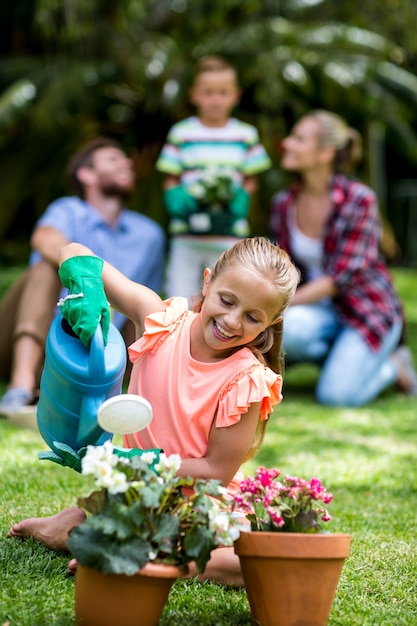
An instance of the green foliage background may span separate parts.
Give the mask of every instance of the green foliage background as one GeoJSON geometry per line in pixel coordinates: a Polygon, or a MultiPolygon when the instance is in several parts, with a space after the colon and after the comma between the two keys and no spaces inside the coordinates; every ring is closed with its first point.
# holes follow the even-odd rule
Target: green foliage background
{"type": "Polygon", "coordinates": [[[261,177],[261,190],[250,219],[256,235],[266,232],[271,195],[286,183],[279,166],[279,142],[296,119],[310,108],[323,107],[339,112],[361,131],[365,140],[365,158],[358,174],[376,188],[383,213],[389,218],[406,256],[408,219],[394,193],[396,181],[412,177],[417,163],[416,115],[417,83],[417,41],[414,35],[414,11],[413,0],[366,0],[366,13],[358,0],[335,2],[331,0],[123,0],[18,0],[0,7],[0,173],[1,205],[0,217],[0,259],[5,265],[27,260],[28,238],[34,223],[51,200],[67,191],[63,172],[69,156],[83,142],[100,133],[117,137],[134,156],[139,184],[131,206],[153,217],[165,226],[166,219],[161,200],[161,181],[153,166],[171,123],[191,113],[187,98],[191,67],[202,55],[220,53],[237,66],[244,94],[236,115],[256,125],[275,165],[261,177]]]}

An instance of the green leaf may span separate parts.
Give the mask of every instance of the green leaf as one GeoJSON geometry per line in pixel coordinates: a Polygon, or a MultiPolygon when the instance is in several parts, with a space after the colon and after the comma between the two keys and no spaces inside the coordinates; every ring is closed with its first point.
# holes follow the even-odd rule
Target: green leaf
{"type": "Polygon", "coordinates": [[[133,575],[149,561],[149,553],[151,549],[151,545],[141,537],[135,537],[121,544],[114,542],[103,547],[103,555],[102,572],[107,573],[133,575]]]}
{"type": "Polygon", "coordinates": [[[77,503],[79,507],[92,514],[95,514],[101,512],[107,502],[107,498],[106,493],[102,490],[97,490],[92,492],[88,497],[82,497],[78,498],[77,503]]]}
{"type": "Polygon", "coordinates": [[[178,535],[180,527],[180,521],[178,517],[175,517],[168,513],[162,515],[154,516],[151,521],[154,523],[155,531],[153,535],[153,541],[158,542],[166,538],[176,537],[178,535]]]}
{"type": "Polygon", "coordinates": [[[39,455],[38,456],[39,460],[48,460],[63,466],[65,466],[65,462],[63,458],[60,456],[51,451],[42,451],[37,454],[39,455]]]}
{"type": "Polygon", "coordinates": [[[186,535],[184,542],[184,546],[187,556],[191,557],[195,560],[199,573],[203,572],[210,557],[211,551],[215,546],[212,533],[207,528],[196,526],[194,526],[191,530],[189,534],[186,535]]]}
{"type": "Polygon", "coordinates": [[[112,502],[100,513],[88,519],[88,522],[92,524],[95,528],[100,529],[105,535],[114,535],[119,539],[125,539],[135,534],[136,527],[130,516],[129,507],[121,503],[112,502]]]}
{"type": "Polygon", "coordinates": [[[68,546],[72,554],[81,564],[101,571],[105,573],[112,573],[132,575],[135,573],[149,561],[149,553],[152,548],[151,543],[140,537],[134,537],[122,542],[106,535],[89,523],[91,518],[71,531],[68,540],[68,546]]]}
{"type": "Polygon", "coordinates": [[[154,483],[151,487],[145,486],[141,489],[140,494],[141,499],[145,507],[153,509],[158,508],[161,500],[162,495],[164,491],[164,487],[162,484],[158,489],[154,483]]]}
{"type": "Polygon", "coordinates": [[[102,550],[97,548],[102,545],[103,539],[102,533],[93,528],[85,522],[71,530],[67,542],[68,547],[70,551],[80,564],[97,569],[101,570],[102,560],[102,550]]]}
{"type": "Polygon", "coordinates": [[[48,460],[73,469],[79,473],[81,473],[81,460],[85,453],[86,448],[82,448],[77,452],[68,445],[60,442],[54,441],[54,448],[58,453],[51,451],[41,452],[37,455],[40,460],[48,460]]]}
{"type": "Polygon", "coordinates": [[[136,527],[140,527],[147,518],[148,511],[142,500],[136,500],[129,508],[130,518],[136,527]]]}

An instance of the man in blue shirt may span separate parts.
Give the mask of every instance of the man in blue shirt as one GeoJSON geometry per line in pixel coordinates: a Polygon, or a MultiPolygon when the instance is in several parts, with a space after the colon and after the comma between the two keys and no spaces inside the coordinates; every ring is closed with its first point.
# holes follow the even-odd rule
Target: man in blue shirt
{"type": "MultiPolygon", "coordinates": [[[[59,251],[66,243],[77,242],[86,245],[96,254],[112,264],[128,277],[158,292],[161,288],[165,253],[165,236],[161,227],[148,217],[124,208],[124,204],[132,192],[135,182],[132,162],[116,141],[100,136],[81,148],[72,158],[68,167],[68,176],[76,195],[61,198],[53,202],[37,222],[31,240],[32,251],[28,268],[7,293],[0,307],[0,376],[10,380],[8,390],[0,400],[0,415],[9,415],[32,410],[24,408],[33,404],[43,365],[46,338],[50,324],[57,310],[55,306],[62,288],[57,273],[59,251]]],[[[134,341],[134,329],[130,321],[115,310],[112,321],[121,331],[127,344],[134,341]]]]}

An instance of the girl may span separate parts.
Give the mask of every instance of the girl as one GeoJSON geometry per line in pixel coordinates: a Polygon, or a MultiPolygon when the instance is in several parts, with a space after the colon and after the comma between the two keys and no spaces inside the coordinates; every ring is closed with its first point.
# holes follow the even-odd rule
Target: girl
{"type": "Polygon", "coordinates": [[[283,142],[282,168],[298,175],[299,181],[289,189],[276,194],[272,204],[271,229],[273,238],[287,251],[302,270],[302,282],[286,315],[284,346],[289,363],[307,361],[319,364],[322,368],[316,392],[318,402],[329,405],[359,406],[370,402],[388,386],[396,383],[402,391],[410,395],[417,394],[417,378],[407,346],[398,347],[403,328],[402,308],[387,268],[379,253],[381,226],[375,194],[369,187],[342,173],[349,170],[360,155],[360,136],[337,115],[326,111],[313,111],[301,119],[283,142]]]}
{"type": "MultiPolygon", "coordinates": [[[[259,446],[266,421],[274,406],[281,401],[282,378],[280,372],[281,342],[283,314],[297,286],[299,275],[287,254],[264,238],[253,238],[240,241],[223,253],[212,269],[204,270],[204,283],[199,311],[190,312],[186,298],[172,298],[164,302],[155,292],[126,278],[111,265],[104,263],[102,274],[106,295],[114,307],[133,320],[143,336],[128,349],[133,363],[129,391],[147,398],[153,406],[154,418],[146,430],[124,437],[126,447],[163,448],[166,454],[178,453],[182,459],[180,474],[201,478],[217,478],[232,492],[242,478],[239,467],[259,446]]],[[[73,507],[50,518],[26,520],[12,527],[9,536],[34,537],[51,547],[64,549],[69,530],[83,519],[83,512],[73,507]]],[[[71,268],[76,266],[78,274],[89,274],[88,283],[94,283],[94,299],[102,310],[98,313],[107,319],[106,300],[99,291],[101,287],[91,268],[91,251],[78,244],[71,244],[63,249],[60,276],[68,276],[67,287],[75,283],[71,268]],[[83,260],[87,271],[82,272],[83,260]]],[[[231,547],[215,550],[204,576],[225,583],[242,584],[238,560],[231,547]]],[[[77,298],[68,298],[63,313],[75,330],[88,327],[81,318],[91,315],[90,307],[77,308],[77,298]]],[[[88,297],[88,284],[84,282],[84,298],[88,297]]]]}

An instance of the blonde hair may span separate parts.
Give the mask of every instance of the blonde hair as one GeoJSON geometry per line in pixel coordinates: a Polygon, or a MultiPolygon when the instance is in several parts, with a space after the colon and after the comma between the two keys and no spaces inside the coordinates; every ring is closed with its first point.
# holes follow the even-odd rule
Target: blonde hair
{"type": "MultiPolygon", "coordinates": [[[[300,279],[300,274],[287,253],[264,237],[254,237],[240,240],[222,254],[214,265],[211,272],[210,281],[214,280],[223,272],[234,266],[245,267],[265,278],[275,287],[276,295],[276,317],[283,315],[296,289],[300,279]]],[[[245,346],[250,349],[263,364],[269,367],[278,374],[282,374],[283,366],[282,341],[283,329],[283,322],[281,321],[270,326],[253,341],[245,346]]],[[[262,443],[266,426],[266,421],[259,421],[253,442],[245,460],[252,458],[260,448],[262,443]]],[[[201,307],[201,302],[195,310],[201,307]]]]}
{"type": "Polygon", "coordinates": [[[237,73],[236,69],[230,64],[227,60],[220,56],[213,55],[204,57],[197,62],[194,68],[193,79],[194,83],[202,74],[211,72],[228,71],[232,72],[237,83],[238,82],[237,73]]]}
{"type": "Polygon", "coordinates": [[[360,133],[356,130],[350,127],[342,117],[332,112],[324,110],[313,110],[304,117],[310,117],[316,120],[319,126],[319,146],[325,148],[330,147],[335,150],[335,156],[333,162],[333,169],[336,173],[340,173],[350,170],[360,161],[362,154],[362,139],[360,133]]]}

